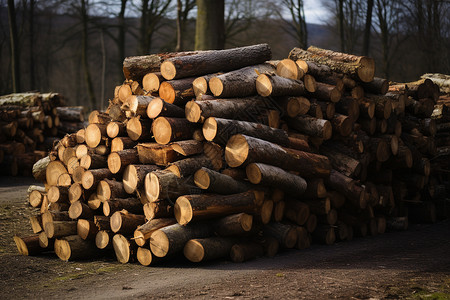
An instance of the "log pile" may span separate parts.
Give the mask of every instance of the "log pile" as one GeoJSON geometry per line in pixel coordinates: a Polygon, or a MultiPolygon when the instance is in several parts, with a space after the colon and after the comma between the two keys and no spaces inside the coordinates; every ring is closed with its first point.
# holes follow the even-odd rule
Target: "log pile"
{"type": "Polygon", "coordinates": [[[30,92],[28,93],[20,93],[0,96],[0,124],[1,128],[0,141],[0,157],[1,175],[17,175],[30,176],[32,171],[32,167],[36,161],[46,156],[48,151],[52,149],[56,142],[65,135],[84,127],[84,122],[83,107],[77,106],[66,106],[64,99],[60,94],[54,93],[38,93],[30,92]]]}
{"type": "Polygon", "coordinates": [[[127,58],[124,62],[125,83],[117,88],[106,112],[92,111],[87,127],[64,137],[50,153],[35,165],[34,176],[45,183],[45,189],[30,188],[29,204],[40,209],[40,214],[31,219],[34,236],[15,238],[20,254],[29,255],[52,250],[63,260],[90,258],[109,253],[106,249],[113,249],[119,263],[137,261],[145,266],[161,263],[181,254],[194,263],[226,257],[238,263],[260,256],[273,256],[281,249],[305,249],[313,243],[332,244],[336,241],[349,241],[355,236],[377,235],[389,230],[406,230],[409,221],[435,222],[437,213],[444,213],[449,187],[448,103],[436,104],[435,85],[424,81],[430,87],[389,85],[386,80],[374,77],[373,59],[311,47],[307,50],[293,49],[286,60],[271,61],[270,47],[263,44],[235,49],[153,55],[127,58]]]}

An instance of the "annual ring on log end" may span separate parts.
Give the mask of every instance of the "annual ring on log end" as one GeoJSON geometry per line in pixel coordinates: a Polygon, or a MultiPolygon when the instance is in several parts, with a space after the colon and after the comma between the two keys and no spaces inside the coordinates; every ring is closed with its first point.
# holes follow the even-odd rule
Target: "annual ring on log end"
{"type": "Polygon", "coordinates": [[[70,245],[68,242],[68,241],[61,239],[57,239],[54,244],[55,252],[60,259],[64,261],[70,260],[69,259],[71,255],[71,250],[70,245]]]}
{"type": "Polygon", "coordinates": [[[137,171],[135,166],[133,165],[128,165],[125,169],[123,175],[123,186],[125,191],[130,194],[132,193],[136,190],[137,186],[137,171]]]}
{"type": "Polygon", "coordinates": [[[182,196],[177,199],[175,204],[174,207],[174,214],[177,221],[180,225],[184,225],[189,223],[192,219],[193,215],[193,210],[189,200],[182,196]]]}
{"type": "Polygon", "coordinates": [[[166,256],[169,250],[169,241],[166,234],[160,230],[156,230],[158,231],[153,232],[150,238],[150,247],[151,251],[154,255],[158,257],[162,257],[166,256]]]}
{"type": "Polygon", "coordinates": [[[175,66],[172,62],[168,61],[166,61],[162,63],[160,69],[161,67],[161,73],[166,80],[172,80],[176,75],[176,70],[175,66]]]}
{"type": "Polygon", "coordinates": [[[102,230],[97,233],[95,240],[96,246],[100,249],[104,249],[109,243],[109,235],[106,230],[102,230]]]}
{"type": "Polygon", "coordinates": [[[247,232],[251,230],[253,222],[253,216],[248,214],[243,214],[241,217],[241,221],[242,229],[247,232]]]}
{"type": "Polygon", "coordinates": [[[120,234],[116,234],[113,238],[113,245],[117,260],[121,263],[126,263],[129,261],[130,253],[129,244],[126,238],[120,234]]]}
{"type": "Polygon", "coordinates": [[[268,76],[264,74],[260,74],[257,79],[256,82],[256,88],[258,92],[258,94],[264,97],[266,97],[272,94],[272,84],[268,76]]]}
{"type": "Polygon", "coordinates": [[[172,130],[171,125],[167,119],[165,118],[161,117],[156,119],[153,122],[153,128],[158,128],[158,130],[153,130],[155,141],[160,144],[167,144],[170,142],[172,134],[172,130]]]}
{"type": "Polygon", "coordinates": [[[29,252],[27,247],[25,243],[20,237],[16,236],[14,236],[14,240],[18,249],[19,253],[22,255],[28,256],[29,254],[29,252]]]}
{"type": "Polygon", "coordinates": [[[131,118],[127,123],[127,133],[130,138],[134,141],[138,140],[139,138],[142,134],[142,125],[139,120],[138,118],[131,118]]]}
{"type": "Polygon", "coordinates": [[[121,162],[119,154],[116,152],[112,152],[108,157],[107,161],[108,165],[108,169],[114,174],[115,174],[120,171],[121,166],[121,162]]]}
{"type": "Polygon", "coordinates": [[[160,85],[159,92],[159,96],[165,101],[169,103],[173,103],[176,97],[175,95],[175,91],[171,84],[167,82],[162,82],[160,85]]]}
{"type": "Polygon", "coordinates": [[[368,57],[362,57],[359,62],[360,63],[360,67],[358,69],[357,74],[358,72],[358,77],[364,82],[370,82],[374,79],[375,64],[373,59],[368,57]]]}
{"type": "Polygon", "coordinates": [[[203,125],[202,130],[204,136],[206,140],[211,141],[213,141],[217,134],[217,122],[214,117],[209,117],[211,118],[206,119],[203,125]]]}
{"type": "Polygon", "coordinates": [[[150,265],[152,261],[152,255],[150,250],[142,247],[139,247],[136,255],[138,260],[141,265],[146,266],[150,265]]]}
{"type": "Polygon", "coordinates": [[[194,182],[199,188],[204,189],[208,189],[210,185],[210,178],[208,174],[208,173],[201,169],[199,169],[194,175],[194,182]]]}
{"type": "Polygon", "coordinates": [[[260,183],[262,179],[262,175],[260,170],[257,164],[251,163],[253,164],[250,164],[246,167],[246,171],[247,177],[251,183],[255,184],[259,184],[260,183]]]}
{"type": "Polygon", "coordinates": [[[156,118],[161,112],[163,108],[164,104],[164,100],[163,100],[160,98],[154,98],[149,104],[147,108],[147,116],[152,119],[156,118]]]}
{"type": "Polygon", "coordinates": [[[198,122],[201,118],[201,109],[199,105],[194,101],[190,101],[186,104],[185,109],[186,115],[186,119],[191,122],[198,122]]]}
{"type": "Polygon", "coordinates": [[[209,84],[210,89],[213,94],[213,95],[217,97],[221,95],[223,91],[223,85],[222,81],[218,78],[216,77],[214,77],[210,79],[209,84]]]}
{"type": "Polygon", "coordinates": [[[225,158],[227,162],[230,167],[238,167],[244,163],[248,156],[249,150],[249,146],[244,136],[242,135],[233,135],[229,140],[226,146],[225,154],[225,158]]]}
{"type": "Polygon", "coordinates": [[[112,231],[114,232],[118,232],[120,229],[122,225],[122,216],[120,211],[117,211],[111,216],[110,225],[112,231]]]}
{"type": "Polygon", "coordinates": [[[150,173],[146,175],[145,180],[146,181],[145,183],[147,194],[147,195],[149,198],[150,199],[154,199],[154,200],[158,199],[158,197],[160,193],[160,188],[158,176],[153,173],[150,173]]]}
{"type": "Polygon", "coordinates": [[[208,88],[208,84],[207,80],[203,77],[197,77],[192,83],[193,88],[195,96],[196,95],[204,94],[207,92],[208,88]]]}
{"type": "Polygon", "coordinates": [[[186,258],[193,262],[201,262],[205,256],[205,252],[203,247],[201,243],[196,240],[189,240],[185,245],[183,252],[186,258]]]}

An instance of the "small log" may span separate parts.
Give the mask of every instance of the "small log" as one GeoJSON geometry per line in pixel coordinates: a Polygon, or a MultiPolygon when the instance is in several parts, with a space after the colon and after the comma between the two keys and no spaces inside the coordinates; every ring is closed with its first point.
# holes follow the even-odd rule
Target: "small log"
{"type": "Polygon", "coordinates": [[[67,236],[60,239],[56,239],[54,247],[55,247],[55,252],[58,257],[63,261],[92,258],[97,256],[97,248],[91,242],[83,240],[80,236],[76,235],[70,235],[72,236],[67,236]]]}
{"type": "Polygon", "coordinates": [[[69,215],[68,211],[61,211],[47,210],[47,211],[41,214],[42,222],[42,227],[45,228],[45,225],[48,223],[52,223],[55,221],[72,221],[72,220],[69,216],[69,215]]]}
{"type": "Polygon", "coordinates": [[[170,200],[160,200],[158,201],[145,203],[143,207],[144,214],[147,220],[150,220],[160,218],[167,218],[172,217],[174,216],[173,209],[173,205],[168,201],[170,200]]]}
{"type": "Polygon", "coordinates": [[[320,150],[323,155],[327,156],[331,163],[333,168],[337,170],[346,176],[351,177],[355,177],[359,176],[362,167],[361,162],[357,160],[330,147],[324,147],[322,146],[320,150]]]}
{"type": "Polygon", "coordinates": [[[107,161],[108,165],[108,169],[110,170],[112,174],[115,174],[120,172],[124,170],[128,165],[138,163],[139,161],[138,153],[137,149],[126,149],[118,152],[114,152],[109,155],[107,161]]]}
{"type": "Polygon", "coordinates": [[[93,212],[89,206],[85,204],[80,201],[75,201],[70,205],[69,210],[69,217],[72,219],[76,219],[80,218],[89,220],[93,218],[93,212]]]}
{"type": "Polygon", "coordinates": [[[231,194],[240,193],[245,191],[249,189],[249,186],[244,183],[233,178],[225,174],[222,174],[204,167],[196,171],[194,175],[194,183],[200,188],[208,191],[212,193],[223,194],[231,194]]]}
{"type": "Polygon", "coordinates": [[[212,164],[209,158],[204,155],[195,156],[176,161],[170,164],[166,169],[166,170],[170,171],[180,178],[183,177],[187,177],[195,173],[199,169],[203,166],[210,168],[212,168],[212,164]]]}
{"type": "Polygon", "coordinates": [[[142,119],[138,116],[132,118],[128,120],[126,127],[127,133],[130,138],[134,141],[143,141],[148,140],[151,138],[152,134],[151,128],[152,124],[152,120],[142,119]]]}
{"type": "Polygon", "coordinates": [[[127,97],[123,105],[122,104],[122,108],[130,112],[131,112],[132,116],[137,116],[146,117],[147,115],[147,108],[149,104],[154,98],[155,97],[149,96],[140,96],[132,95],[128,97],[127,97]]]}
{"type": "Polygon", "coordinates": [[[54,186],[52,185],[57,185],[58,182],[58,178],[63,174],[67,174],[67,170],[63,163],[60,161],[52,161],[47,165],[46,172],[46,183],[49,185],[54,186]]]}
{"type": "Polygon", "coordinates": [[[41,205],[44,198],[45,192],[46,192],[44,187],[33,185],[32,185],[28,188],[27,192],[28,196],[28,200],[29,204],[33,207],[38,207],[41,205]]]}
{"type": "Polygon", "coordinates": [[[259,95],[264,97],[273,96],[271,97],[282,96],[302,96],[306,94],[306,90],[304,85],[302,81],[293,79],[290,79],[275,75],[261,74],[256,78],[256,89],[259,95]]]}
{"type": "Polygon", "coordinates": [[[126,134],[126,127],[123,123],[114,121],[109,122],[106,129],[107,135],[108,137],[113,139],[117,137],[118,136],[122,136],[126,134]]]}
{"type": "Polygon", "coordinates": [[[197,239],[191,239],[185,244],[183,252],[185,257],[192,262],[197,262],[208,261],[226,257],[228,257],[233,246],[236,240],[231,238],[217,237],[207,237],[209,238],[197,239]]]}
{"type": "Polygon", "coordinates": [[[150,73],[147,73],[142,79],[142,85],[144,90],[151,93],[153,92],[157,92],[159,89],[160,83],[165,80],[164,79],[160,72],[154,72],[150,73]]]}
{"type": "Polygon", "coordinates": [[[123,210],[125,210],[131,213],[140,215],[143,213],[143,209],[142,204],[140,200],[136,198],[112,198],[114,199],[110,199],[103,202],[103,214],[106,216],[112,216],[115,212],[123,210]]]}
{"type": "Polygon", "coordinates": [[[190,100],[195,97],[195,96],[192,84],[196,77],[185,78],[181,79],[165,81],[160,84],[159,91],[159,97],[166,102],[179,106],[183,106],[190,100]]]}
{"type": "Polygon", "coordinates": [[[137,144],[137,142],[133,140],[129,137],[115,137],[111,142],[111,152],[117,152],[128,149],[134,148],[137,144]]]}
{"type": "Polygon", "coordinates": [[[197,154],[199,154],[203,152],[203,143],[199,141],[193,139],[191,140],[177,141],[170,144],[174,151],[184,156],[191,156],[197,154]]]}
{"type": "Polygon", "coordinates": [[[48,238],[56,238],[77,234],[77,222],[75,221],[54,221],[50,223],[46,223],[44,227],[44,230],[48,238]]]}
{"type": "Polygon", "coordinates": [[[85,155],[80,159],[79,166],[81,167],[85,170],[94,169],[106,168],[107,166],[107,157],[102,155],[99,155],[95,153],[90,153],[85,155]]]}
{"type": "Polygon", "coordinates": [[[145,175],[150,172],[155,171],[159,169],[159,167],[152,165],[140,165],[130,164],[124,169],[123,176],[123,187],[125,191],[129,194],[133,193],[144,186],[145,175]]]}
{"type": "Polygon", "coordinates": [[[147,116],[152,119],[155,119],[159,117],[166,117],[181,118],[185,116],[185,113],[183,109],[176,105],[163,100],[163,99],[156,97],[150,101],[150,102],[147,107],[147,116]]]}
{"type": "Polygon", "coordinates": [[[269,235],[274,237],[279,241],[280,245],[286,248],[292,248],[296,245],[297,239],[297,233],[295,228],[289,225],[284,224],[277,222],[274,222],[267,224],[264,226],[264,230],[265,234],[269,235]]]}
{"type": "Polygon", "coordinates": [[[30,216],[29,220],[33,233],[39,233],[42,231],[43,231],[42,219],[41,215],[36,215],[38,216],[30,216]]]}
{"type": "Polygon", "coordinates": [[[179,118],[174,118],[160,117],[154,120],[152,127],[153,134],[156,142],[160,144],[167,144],[174,141],[190,139],[192,138],[193,132],[196,128],[196,124],[191,123],[185,119],[179,118]]]}
{"type": "Polygon", "coordinates": [[[145,215],[140,215],[132,214],[125,211],[118,211],[111,215],[110,221],[110,225],[111,229],[114,233],[118,233],[126,235],[132,234],[136,229],[139,226],[145,223],[145,215]]]}
{"type": "Polygon", "coordinates": [[[297,176],[283,170],[283,169],[273,166],[261,163],[252,163],[246,166],[246,171],[247,177],[251,183],[256,184],[261,184],[265,186],[277,187],[286,191],[286,192],[296,196],[302,195],[305,192],[307,184],[305,180],[299,176],[297,176]]]}
{"type": "Polygon", "coordinates": [[[336,238],[335,232],[334,228],[329,225],[321,224],[321,225],[317,227],[315,231],[312,234],[314,240],[320,243],[328,245],[332,245],[335,242],[336,238]]]}
{"type": "Polygon", "coordinates": [[[52,186],[48,189],[47,195],[48,201],[51,203],[57,203],[55,202],[62,203],[69,203],[69,198],[68,193],[69,187],[52,186]]]}
{"type": "Polygon", "coordinates": [[[14,241],[17,247],[19,254],[26,256],[30,256],[39,254],[45,251],[46,251],[46,249],[41,247],[39,243],[39,235],[32,235],[30,236],[24,237],[14,236],[14,241]]]}
{"type": "Polygon", "coordinates": [[[304,75],[304,72],[302,68],[300,68],[298,64],[294,61],[290,59],[283,59],[276,64],[276,74],[282,77],[293,79],[302,79],[304,75]]]}
{"type": "Polygon", "coordinates": [[[97,194],[96,194],[98,198],[103,201],[108,200],[112,198],[120,198],[128,196],[128,194],[124,189],[123,183],[118,181],[107,179],[106,178],[99,182],[97,186],[97,194]]]}
{"type": "Polygon", "coordinates": [[[339,102],[342,96],[342,92],[339,88],[334,85],[332,85],[320,82],[316,82],[316,90],[310,94],[312,97],[317,99],[321,101],[330,102],[334,103],[339,102]]]}
{"type": "Polygon", "coordinates": [[[253,216],[245,213],[239,213],[228,216],[224,217],[213,222],[214,230],[217,235],[226,237],[227,236],[234,236],[243,235],[247,233],[252,229],[253,223],[253,216]]]}
{"type": "Polygon", "coordinates": [[[329,178],[325,179],[326,184],[333,189],[341,193],[347,197],[351,203],[353,203],[357,207],[364,209],[367,205],[367,200],[365,194],[365,189],[357,184],[354,180],[337,171],[332,170],[330,174],[329,178]]]}
{"type": "Polygon", "coordinates": [[[191,224],[184,226],[177,224],[171,225],[160,229],[153,232],[150,237],[150,248],[153,254],[158,257],[163,257],[172,255],[183,250],[185,243],[191,239],[196,238],[204,238],[212,235],[213,228],[202,223],[198,223],[196,224],[191,224]]]}
{"type": "Polygon", "coordinates": [[[176,220],[173,218],[165,218],[161,219],[153,219],[148,221],[144,224],[138,227],[134,232],[134,238],[133,238],[136,244],[141,247],[145,245],[148,240],[149,240],[152,233],[157,230],[161,228],[175,224],[176,224],[176,220]]]}
{"type": "Polygon", "coordinates": [[[171,162],[175,161],[179,158],[179,154],[169,145],[161,145],[157,143],[141,143],[137,145],[139,160],[141,164],[153,164],[165,166],[171,162]]]}
{"type": "Polygon", "coordinates": [[[131,243],[126,237],[121,234],[115,234],[112,240],[114,251],[116,255],[116,259],[122,264],[127,263],[136,255],[137,247],[135,243],[131,243]]]}
{"type": "Polygon", "coordinates": [[[166,170],[161,170],[148,173],[145,177],[145,193],[147,198],[150,202],[154,202],[160,199],[170,199],[174,200],[181,195],[197,193],[202,191],[195,186],[192,177],[184,178],[180,178],[175,174],[170,171],[166,170]]]}
{"type": "Polygon", "coordinates": [[[103,124],[99,124],[93,123],[95,124],[89,124],[87,128],[86,126],[85,133],[85,141],[88,146],[92,148],[94,148],[101,144],[102,138],[103,138],[107,137],[107,133],[106,131],[107,125],[103,124]]]}
{"type": "Polygon", "coordinates": [[[46,169],[51,160],[49,156],[47,156],[37,161],[33,166],[32,173],[34,178],[39,181],[43,183],[46,179],[46,169]]]}
{"type": "Polygon", "coordinates": [[[111,240],[112,233],[110,231],[106,230],[99,230],[95,238],[95,243],[98,249],[105,249],[109,246],[111,246],[110,240],[111,240]]]}
{"type": "Polygon", "coordinates": [[[83,219],[78,219],[77,222],[77,234],[84,240],[94,240],[99,230],[94,221],[87,220],[83,219]]]}
{"type": "Polygon", "coordinates": [[[322,198],[326,196],[327,192],[323,179],[319,178],[312,178],[308,180],[307,179],[307,184],[306,189],[303,195],[306,198],[322,198]]]}
{"type": "Polygon", "coordinates": [[[310,116],[305,115],[301,115],[294,118],[288,119],[288,123],[292,128],[310,136],[318,137],[322,138],[326,140],[331,138],[332,134],[332,126],[329,120],[318,119],[310,116]]]}
{"type": "Polygon", "coordinates": [[[263,256],[264,254],[264,248],[262,244],[254,242],[242,242],[237,244],[236,244],[231,248],[230,253],[230,257],[232,261],[236,263],[240,263],[263,256]]]}
{"type": "Polygon", "coordinates": [[[82,185],[85,190],[88,190],[92,188],[95,188],[100,181],[106,178],[112,178],[113,176],[112,172],[108,169],[104,168],[102,169],[86,170],[83,175],[82,178],[82,185]]]}
{"type": "Polygon", "coordinates": [[[385,95],[387,92],[389,88],[389,82],[387,79],[376,77],[374,77],[372,82],[364,82],[362,83],[362,87],[368,92],[374,94],[378,94],[385,95]]]}
{"type": "Polygon", "coordinates": [[[285,218],[299,225],[304,225],[307,221],[310,214],[309,206],[303,202],[302,202],[295,200],[290,199],[286,201],[285,202],[285,218]]]}

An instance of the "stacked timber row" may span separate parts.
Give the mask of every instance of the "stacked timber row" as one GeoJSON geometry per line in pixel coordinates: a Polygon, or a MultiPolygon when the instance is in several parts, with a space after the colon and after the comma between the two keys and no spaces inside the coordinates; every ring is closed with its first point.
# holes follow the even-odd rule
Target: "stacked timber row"
{"type": "Polygon", "coordinates": [[[84,127],[83,120],[83,108],[66,106],[63,98],[60,94],[54,93],[19,93],[2,96],[0,96],[0,165],[1,175],[19,175],[30,176],[33,164],[40,159],[46,156],[48,151],[52,149],[56,141],[68,133],[74,132],[84,127]]]}
{"type": "MultiPolygon", "coordinates": [[[[374,77],[374,65],[372,59],[311,47],[307,50],[293,49],[287,60],[271,61],[270,47],[264,44],[226,50],[161,54],[127,58],[124,62],[125,83],[117,88],[106,112],[91,112],[88,127],[63,138],[50,155],[35,165],[34,176],[46,183],[44,189],[30,189],[30,203],[42,212],[31,219],[34,235],[24,238],[15,237],[20,253],[25,254],[53,251],[63,260],[89,258],[95,255],[106,255],[112,247],[119,262],[124,263],[137,259],[142,265],[149,265],[181,255],[194,262],[225,258],[239,262],[266,255],[273,256],[282,248],[305,249],[313,242],[327,244],[349,240],[354,236],[376,235],[388,229],[407,229],[408,217],[430,221],[431,212],[408,210],[410,204],[435,205],[435,198],[424,197],[424,192],[438,185],[448,189],[448,172],[434,173],[430,171],[430,147],[420,147],[412,137],[420,133],[424,140],[435,135],[429,126],[437,121],[430,119],[435,100],[410,99],[404,87],[390,91],[386,80],[374,77]],[[415,186],[419,176],[426,182],[421,186],[415,186]],[[428,101],[432,101],[431,110],[427,110],[428,101]]],[[[449,117],[446,109],[442,117],[449,117]]]]}

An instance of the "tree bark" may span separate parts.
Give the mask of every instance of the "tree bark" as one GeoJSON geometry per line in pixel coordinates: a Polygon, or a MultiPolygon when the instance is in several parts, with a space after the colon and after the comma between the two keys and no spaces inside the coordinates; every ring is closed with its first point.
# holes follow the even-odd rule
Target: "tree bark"
{"type": "Polygon", "coordinates": [[[217,237],[208,237],[210,238],[196,239],[191,239],[185,244],[183,252],[185,257],[192,262],[200,262],[213,260],[221,258],[228,257],[232,247],[235,243],[236,239],[231,238],[217,237]]]}
{"type": "Polygon", "coordinates": [[[194,130],[198,127],[196,124],[191,123],[187,120],[182,118],[174,118],[160,117],[155,119],[152,125],[152,131],[156,142],[160,144],[167,144],[174,141],[184,140],[191,139],[193,135],[194,130]]]}
{"type": "MultiPolygon", "coordinates": [[[[195,38],[195,49],[198,50],[219,49],[223,49],[225,44],[225,28],[224,15],[225,5],[224,0],[215,1],[209,0],[197,0],[197,14],[195,38]]],[[[232,69],[238,69],[236,67],[232,69]]],[[[206,73],[212,73],[211,71],[206,73]]]]}
{"type": "Polygon", "coordinates": [[[223,194],[231,194],[240,193],[248,190],[249,186],[243,182],[235,179],[227,175],[223,174],[217,172],[204,167],[196,171],[194,175],[194,181],[196,185],[200,188],[212,193],[223,194]]]}
{"type": "Polygon", "coordinates": [[[155,119],[159,117],[166,117],[181,118],[185,117],[185,112],[182,108],[178,106],[163,100],[163,99],[156,97],[151,100],[152,101],[148,104],[147,111],[147,116],[152,119],[155,119]]]}

